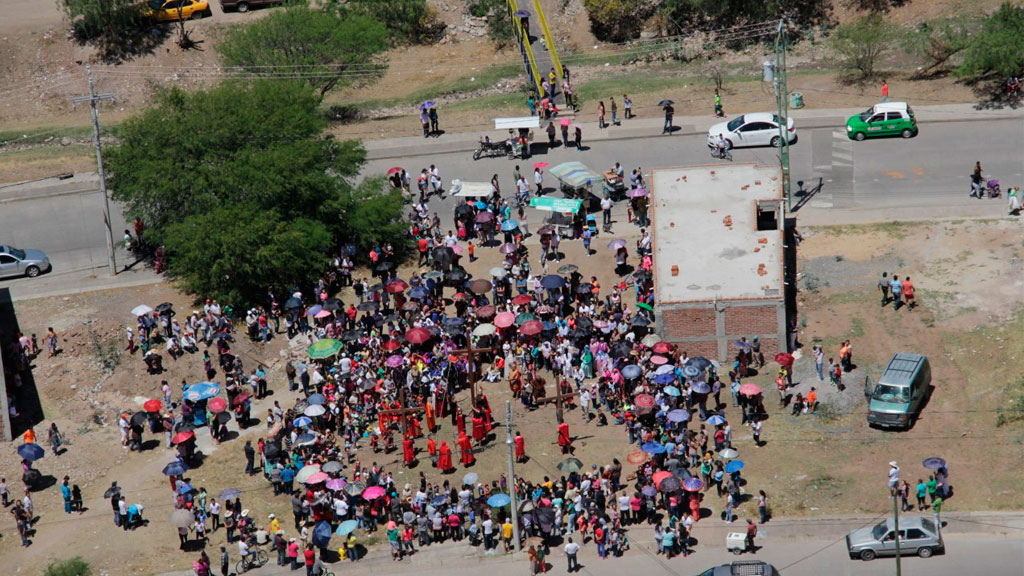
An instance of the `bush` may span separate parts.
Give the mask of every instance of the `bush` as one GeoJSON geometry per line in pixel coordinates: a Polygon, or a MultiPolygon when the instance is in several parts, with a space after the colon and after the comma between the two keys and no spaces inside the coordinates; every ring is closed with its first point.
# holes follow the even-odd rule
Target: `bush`
{"type": "Polygon", "coordinates": [[[657,7],[655,3],[648,0],[582,0],[586,9],[591,23],[591,29],[597,39],[612,42],[620,42],[637,38],[642,30],[646,20],[656,12],[657,7]]]}
{"type": "Polygon", "coordinates": [[[91,566],[80,557],[77,556],[70,559],[62,560],[55,560],[48,565],[43,576],[90,576],[92,573],[91,566]]]}
{"type": "Polygon", "coordinates": [[[1019,75],[1024,64],[1024,6],[1016,6],[1005,3],[984,22],[980,33],[973,36],[966,50],[962,64],[957,69],[957,74],[966,77],[980,77],[991,74],[1007,77],[1014,75],[1019,75]]]}
{"type": "Polygon", "coordinates": [[[831,47],[838,54],[840,67],[855,81],[865,81],[876,77],[876,65],[883,55],[891,49],[895,31],[879,13],[872,13],[852,23],[840,26],[833,31],[830,41],[831,47]]]}
{"type": "Polygon", "coordinates": [[[472,0],[468,6],[469,13],[475,17],[486,17],[487,21],[489,38],[499,47],[509,46],[515,43],[515,35],[505,0],[472,0]]]}
{"type": "Polygon", "coordinates": [[[365,14],[384,24],[388,28],[393,44],[431,44],[441,39],[445,31],[445,24],[438,19],[437,11],[424,0],[350,0],[346,2],[335,0],[331,2],[340,13],[353,12],[365,14]]]}
{"type": "Polygon", "coordinates": [[[969,45],[972,32],[977,28],[977,22],[963,17],[953,17],[923,23],[906,32],[902,41],[903,50],[922,59],[925,64],[924,69],[915,75],[920,77],[947,71],[953,60],[964,52],[969,45]]]}
{"type": "Polygon", "coordinates": [[[57,0],[71,27],[72,35],[78,43],[95,46],[102,60],[110,62],[119,62],[140,54],[149,52],[163,41],[163,35],[158,32],[154,33],[155,24],[143,14],[146,4],[135,0],[57,0]]]}

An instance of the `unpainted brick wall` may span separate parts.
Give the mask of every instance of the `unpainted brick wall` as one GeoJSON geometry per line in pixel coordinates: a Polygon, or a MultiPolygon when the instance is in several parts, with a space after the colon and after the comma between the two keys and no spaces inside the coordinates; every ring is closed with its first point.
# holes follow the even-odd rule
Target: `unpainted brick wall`
{"type": "Polygon", "coordinates": [[[666,341],[673,342],[680,338],[705,337],[713,341],[716,337],[716,325],[715,310],[710,307],[707,308],[691,308],[663,310],[662,313],[664,325],[664,337],[666,341]]]}
{"type": "Polygon", "coordinates": [[[778,323],[777,308],[774,302],[769,306],[754,306],[728,307],[724,310],[726,334],[732,335],[759,334],[778,334],[778,323]]]}

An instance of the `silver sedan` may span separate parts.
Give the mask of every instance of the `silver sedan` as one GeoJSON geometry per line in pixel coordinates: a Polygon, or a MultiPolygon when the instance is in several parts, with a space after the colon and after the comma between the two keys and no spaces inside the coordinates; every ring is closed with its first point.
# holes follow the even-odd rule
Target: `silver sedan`
{"type": "Polygon", "coordinates": [[[19,276],[35,277],[51,269],[51,264],[46,254],[39,250],[27,249],[20,249],[6,245],[0,245],[0,278],[19,276]]]}

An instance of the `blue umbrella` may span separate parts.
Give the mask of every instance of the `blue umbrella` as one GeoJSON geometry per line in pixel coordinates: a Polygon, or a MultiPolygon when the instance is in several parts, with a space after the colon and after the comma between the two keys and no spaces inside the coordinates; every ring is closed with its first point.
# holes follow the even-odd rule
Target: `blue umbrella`
{"type": "Polygon", "coordinates": [[[308,433],[299,435],[296,440],[296,445],[301,446],[305,445],[312,444],[316,441],[316,435],[308,433]]]}
{"type": "Polygon", "coordinates": [[[643,487],[642,494],[647,497],[654,497],[657,493],[657,489],[652,485],[648,485],[643,487]]]}
{"type": "Polygon", "coordinates": [[[543,287],[547,289],[557,289],[561,288],[566,285],[566,280],[561,276],[552,274],[543,277],[540,282],[543,287]]]}
{"type": "Polygon", "coordinates": [[[676,409],[668,412],[667,419],[672,422],[684,422],[690,420],[691,416],[687,410],[681,409],[676,409]]]}
{"type": "Polygon", "coordinates": [[[684,367],[682,371],[684,376],[691,378],[698,376],[700,374],[701,370],[694,366],[688,364],[684,367]]]}
{"type": "Polygon", "coordinates": [[[641,450],[646,453],[654,455],[664,453],[666,450],[665,446],[659,443],[655,442],[649,442],[641,445],[641,450]]]}
{"type": "Polygon", "coordinates": [[[716,414],[708,418],[705,422],[709,425],[716,426],[726,423],[726,419],[720,415],[716,414]]]}
{"type": "Polygon", "coordinates": [[[167,476],[181,476],[188,470],[188,466],[180,460],[176,460],[166,465],[163,469],[163,474],[167,476]]]}
{"type": "Polygon", "coordinates": [[[438,495],[433,498],[430,502],[432,506],[436,507],[444,505],[448,502],[447,496],[443,495],[438,495]]]}
{"type": "Polygon", "coordinates": [[[653,380],[655,383],[665,385],[674,382],[676,378],[675,374],[670,371],[660,374],[656,375],[653,380]]]}
{"type": "Polygon", "coordinates": [[[435,107],[436,103],[433,101],[428,100],[428,101],[423,102],[420,107],[423,111],[424,110],[435,107]]]}
{"type": "Polygon", "coordinates": [[[642,373],[642,369],[636,365],[631,364],[626,366],[621,369],[621,373],[623,377],[630,380],[638,378],[642,373]]]}
{"type": "Polygon", "coordinates": [[[692,391],[698,394],[708,394],[711,390],[710,386],[704,381],[695,381],[690,384],[692,391]]]}
{"type": "Polygon", "coordinates": [[[505,494],[498,493],[491,496],[487,501],[487,503],[490,507],[499,508],[503,507],[507,505],[511,502],[511,498],[505,494]]]}
{"type": "Polygon", "coordinates": [[[474,484],[478,482],[479,478],[478,474],[474,472],[470,472],[465,474],[463,478],[463,485],[470,485],[474,484]]]}
{"type": "Polygon", "coordinates": [[[448,317],[443,322],[446,327],[454,328],[461,326],[465,323],[465,319],[461,317],[448,317]]]}
{"type": "Polygon", "coordinates": [[[241,493],[239,489],[230,488],[221,491],[217,497],[222,501],[237,499],[241,493]]]}
{"type": "Polygon", "coordinates": [[[543,322],[543,330],[546,331],[552,331],[557,329],[557,324],[553,322],[548,321],[544,321],[546,322],[543,322]]]}
{"type": "Polygon", "coordinates": [[[712,362],[706,358],[702,357],[694,357],[687,360],[686,365],[695,367],[699,370],[704,370],[711,366],[712,362]]]}
{"type": "Polygon", "coordinates": [[[485,202],[481,201],[477,201],[476,203],[475,201],[474,207],[479,210],[483,210],[487,208],[487,204],[485,202]]]}
{"type": "Polygon", "coordinates": [[[17,447],[17,453],[25,460],[32,462],[41,459],[45,454],[45,450],[37,444],[33,443],[27,443],[17,447]]]}
{"type": "Polygon", "coordinates": [[[724,468],[725,472],[731,474],[739,471],[744,468],[744,462],[740,460],[734,460],[727,463],[724,468]]]}
{"type": "Polygon", "coordinates": [[[318,305],[313,305],[315,306],[310,307],[307,312],[307,315],[314,316],[323,310],[322,306],[318,305]]]}
{"type": "Polygon", "coordinates": [[[188,483],[183,483],[177,490],[178,494],[187,494],[193,492],[195,489],[188,483]]]}
{"type": "Polygon", "coordinates": [[[315,525],[312,535],[312,540],[315,546],[322,548],[327,548],[333,532],[332,528],[329,522],[322,520],[315,525]]]}
{"type": "Polygon", "coordinates": [[[315,393],[307,397],[307,403],[311,405],[321,405],[326,402],[326,398],[323,394],[315,393]]]}
{"type": "Polygon", "coordinates": [[[422,286],[417,286],[410,289],[408,293],[409,297],[413,299],[418,299],[425,298],[429,294],[429,290],[422,286]]]}
{"type": "Polygon", "coordinates": [[[311,418],[304,416],[296,418],[293,422],[293,426],[299,428],[303,428],[309,426],[312,422],[311,418]]]}
{"type": "Polygon", "coordinates": [[[184,392],[183,397],[187,400],[195,402],[212,398],[218,395],[220,390],[218,384],[210,382],[199,382],[188,387],[188,389],[184,392]]]}
{"type": "Polygon", "coordinates": [[[518,222],[515,220],[507,220],[502,223],[500,227],[501,231],[506,231],[504,232],[515,230],[518,226],[518,222]]]}
{"type": "Polygon", "coordinates": [[[662,390],[665,394],[670,396],[677,397],[681,395],[680,391],[677,387],[673,386],[667,386],[662,390]]]}
{"type": "Polygon", "coordinates": [[[335,533],[340,536],[345,536],[349,534],[355,530],[358,526],[358,522],[355,520],[346,520],[339,525],[335,533]]]}

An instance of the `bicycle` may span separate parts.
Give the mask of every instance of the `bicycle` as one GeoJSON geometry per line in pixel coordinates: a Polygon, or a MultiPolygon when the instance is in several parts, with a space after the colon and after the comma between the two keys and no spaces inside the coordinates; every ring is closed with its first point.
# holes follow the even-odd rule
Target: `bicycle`
{"type": "Polygon", "coordinates": [[[728,147],[722,148],[720,152],[717,147],[710,147],[710,153],[712,158],[725,160],[732,161],[733,159],[730,148],[728,147]]]}
{"type": "Polygon", "coordinates": [[[261,567],[267,563],[269,559],[267,553],[261,548],[253,546],[255,547],[250,548],[250,553],[238,561],[236,565],[236,574],[241,574],[252,568],[257,568],[261,567]]]}

